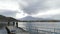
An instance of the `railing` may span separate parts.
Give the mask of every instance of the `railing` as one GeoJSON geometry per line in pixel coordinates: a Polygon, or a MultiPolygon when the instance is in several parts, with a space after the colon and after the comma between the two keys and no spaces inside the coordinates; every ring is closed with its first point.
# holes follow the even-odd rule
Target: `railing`
{"type": "Polygon", "coordinates": [[[42,30],[40,29],[35,28],[35,29],[28,27],[30,28],[24,28],[23,26],[23,29],[27,29],[27,31],[31,34],[60,34],[60,29],[59,28],[55,29],[57,28],[42,28],[41,26],[42,30]],[[44,30],[43,31],[43,29],[44,29],[44,30]]]}
{"type": "Polygon", "coordinates": [[[26,24],[24,24],[25,22],[23,24],[20,24],[20,25],[23,25],[24,27],[21,26],[24,30],[28,31],[30,34],[60,34],[60,22],[53,22],[53,23],[52,22],[50,23],[49,21],[48,24],[46,22],[43,22],[43,23],[42,22],[39,22],[39,23],[38,22],[36,23],[34,22],[34,23],[31,22],[27,22],[26,24]],[[49,26],[48,28],[47,26],[49,26]],[[58,29],[57,26],[58,26],[58,29]],[[45,23],[43,24],[43,23],[45,23]],[[34,23],[35,23],[35,24],[34,23]],[[38,24],[37,23],[38,23],[38,24]],[[36,25],[37,24],[37,25],[36,25]],[[52,25],[51,24],[52,24],[52,25]],[[25,25],[25,26],[24,25],[25,25]],[[46,25],[46,26],[45,25],[46,25]],[[44,27],[45,26],[45,27],[44,27]],[[50,27],[51,26],[51,27],[50,27]]]}

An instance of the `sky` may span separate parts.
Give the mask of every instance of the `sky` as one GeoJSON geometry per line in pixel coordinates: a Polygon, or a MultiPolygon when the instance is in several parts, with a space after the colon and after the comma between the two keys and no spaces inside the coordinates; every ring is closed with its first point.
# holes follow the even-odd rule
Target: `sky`
{"type": "Polygon", "coordinates": [[[59,21],[60,17],[60,0],[0,0],[0,14],[3,15],[10,17],[13,17],[17,19],[19,18],[23,18],[29,16],[35,17],[38,18],[47,18],[58,19],[59,21]]]}

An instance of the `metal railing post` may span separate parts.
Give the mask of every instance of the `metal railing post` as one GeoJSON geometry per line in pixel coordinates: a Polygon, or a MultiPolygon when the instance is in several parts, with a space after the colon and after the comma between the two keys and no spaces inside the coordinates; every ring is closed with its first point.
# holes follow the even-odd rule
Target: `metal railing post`
{"type": "Polygon", "coordinates": [[[38,28],[37,30],[37,34],[38,34],[38,28]]]}
{"type": "Polygon", "coordinates": [[[54,29],[54,34],[55,34],[55,27],[54,29]]]}

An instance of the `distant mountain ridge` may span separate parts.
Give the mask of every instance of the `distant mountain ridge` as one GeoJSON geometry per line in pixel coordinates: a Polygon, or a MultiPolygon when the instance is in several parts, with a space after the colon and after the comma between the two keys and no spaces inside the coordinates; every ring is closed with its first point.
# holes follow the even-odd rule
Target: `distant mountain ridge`
{"type": "Polygon", "coordinates": [[[28,17],[25,17],[17,20],[28,20],[26,21],[31,20],[50,20],[52,19],[44,18],[38,18],[30,16],[26,16],[28,17]]]}

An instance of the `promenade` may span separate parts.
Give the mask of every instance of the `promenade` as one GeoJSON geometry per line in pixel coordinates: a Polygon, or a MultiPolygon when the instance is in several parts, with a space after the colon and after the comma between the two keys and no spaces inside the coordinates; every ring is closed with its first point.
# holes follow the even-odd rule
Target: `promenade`
{"type": "Polygon", "coordinates": [[[14,26],[7,26],[10,31],[14,30],[14,33],[17,34],[29,34],[29,32],[25,31],[22,29],[20,29],[14,26]]]}

